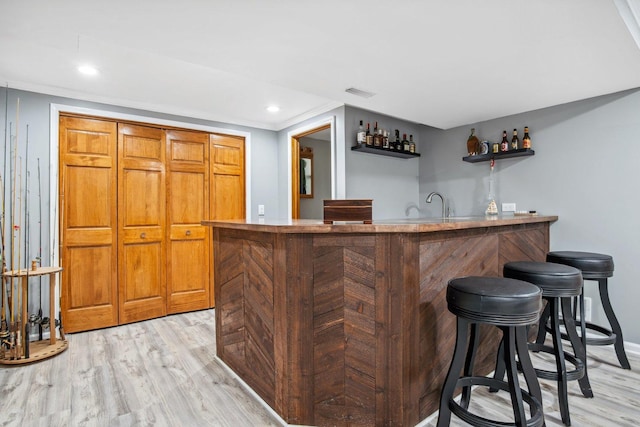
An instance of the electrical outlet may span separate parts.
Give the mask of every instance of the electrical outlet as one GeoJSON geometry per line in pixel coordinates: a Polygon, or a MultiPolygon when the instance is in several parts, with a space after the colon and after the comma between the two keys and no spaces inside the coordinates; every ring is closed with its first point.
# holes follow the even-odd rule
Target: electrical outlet
{"type": "Polygon", "coordinates": [[[264,216],[265,212],[264,205],[258,205],[258,215],[263,216],[264,216]]]}
{"type": "Polygon", "coordinates": [[[515,212],[516,210],[516,203],[502,203],[502,212],[515,212]]]}

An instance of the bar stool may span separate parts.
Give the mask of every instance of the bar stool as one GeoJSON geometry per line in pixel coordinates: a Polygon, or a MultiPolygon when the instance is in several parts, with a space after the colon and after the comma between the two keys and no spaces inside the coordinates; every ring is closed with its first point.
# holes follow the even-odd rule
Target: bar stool
{"type": "MultiPolygon", "coordinates": [[[[564,265],[544,262],[521,261],[508,263],[504,265],[503,273],[504,277],[527,281],[536,285],[542,289],[542,298],[546,301],[550,318],[553,347],[547,346],[541,343],[529,343],[529,350],[553,354],[555,358],[556,371],[535,369],[538,378],[553,380],[557,380],[559,406],[562,420],[565,425],[570,425],[570,417],[568,405],[567,382],[578,379],[582,393],[586,397],[593,397],[588,378],[584,376],[585,368],[585,351],[584,346],[577,334],[574,321],[571,315],[571,298],[580,295],[583,284],[582,275],[579,269],[564,265]],[[563,350],[560,328],[559,312],[561,308],[563,318],[575,356],[563,350]],[[573,370],[567,372],[566,361],[574,366],[573,370]]],[[[504,365],[498,360],[494,377],[500,379],[504,376],[504,365]]]]}
{"type": "Polygon", "coordinates": [[[613,344],[620,364],[623,369],[631,369],[624,347],[622,331],[611,304],[608,291],[608,278],[613,276],[614,266],[613,258],[609,255],[588,252],[566,251],[555,251],[547,253],[547,261],[572,266],[582,271],[583,280],[598,281],[600,299],[611,329],[585,321],[584,315],[584,292],[579,296],[580,312],[580,323],[581,337],[585,345],[609,345],[613,344]],[[587,337],[586,329],[593,330],[604,336],[592,337],[587,337]]]}
{"type": "Polygon", "coordinates": [[[473,426],[541,426],[544,422],[540,387],[528,353],[526,331],[528,325],[535,324],[539,319],[541,304],[541,292],[538,287],[522,281],[502,278],[484,277],[453,278],[448,284],[446,297],[449,311],[457,316],[457,326],[455,350],[449,370],[442,388],[437,427],[449,426],[452,413],[473,426]],[[493,325],[502,330],[505,347],[503,363],[507,368],[508,382],[487,377],[473,376],[473,364],[479,337],[479,325],[482,323],[493,325]],[[515,423],[497,422],[468,412],[472,385],[480,385],[493,387],[510,392],[515,423]],[[520,389],[516,361],[516,353],[520,361],[529,392],[520,389]],[[462,387],[462,396],[459,404],[452,398],[456,387],[462,387]],[[527,419],[524,409],[523,400],[528,403],[531,418],[527,419]],[[467,335],[471,326],[471,341],[467,348],[467,335]],[[464,376],[460,376],[464,361],[464,376]]]}

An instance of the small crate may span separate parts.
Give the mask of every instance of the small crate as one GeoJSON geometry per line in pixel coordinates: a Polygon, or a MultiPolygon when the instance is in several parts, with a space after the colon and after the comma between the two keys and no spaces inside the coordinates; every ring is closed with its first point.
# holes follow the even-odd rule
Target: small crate
{"type": "Polygon", "coordinates": [[[324,224],[331,224],[335,221],[361,221],[367,224],[372,224],[372,199],[344,199],[342,200],[324,200],[324,224]]]}

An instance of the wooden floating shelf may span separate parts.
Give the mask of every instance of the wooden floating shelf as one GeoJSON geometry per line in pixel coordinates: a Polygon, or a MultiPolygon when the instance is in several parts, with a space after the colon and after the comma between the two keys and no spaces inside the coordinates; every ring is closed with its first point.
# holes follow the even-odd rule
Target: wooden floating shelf
{"type": "Polygon", "coordinates": [[[486,161],[493,159],[497,160],[502,159],[520,157],[527,156],[531,156],[535,154],[534,150],[526,148],[521,149],[511,150],[505,152],[491,153],[484,154],[480,155],[468,156],[463,157],[462,160],[467,162],[474,163],[486,161]]]}
{"type": "Polygon", "coordinates": [[[364,146],[352,146],[351,149],[353,151],[362,152],[381,155],[405,159],[420,157],[420,153],[413,153],[402,151],[395,151],[379,148],[375,148],[364,146]]]}

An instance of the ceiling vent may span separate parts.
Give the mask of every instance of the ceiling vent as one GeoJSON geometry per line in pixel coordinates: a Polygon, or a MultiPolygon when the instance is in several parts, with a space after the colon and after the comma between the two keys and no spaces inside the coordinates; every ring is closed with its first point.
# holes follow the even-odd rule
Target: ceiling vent
{"type": "Polygon", "coordinates": [[[367,98],[373,97],[376,94],[374,93],[363,90],[351,87],[346,89],[345,92],[355,95],[360,97],[367,98]]]}

